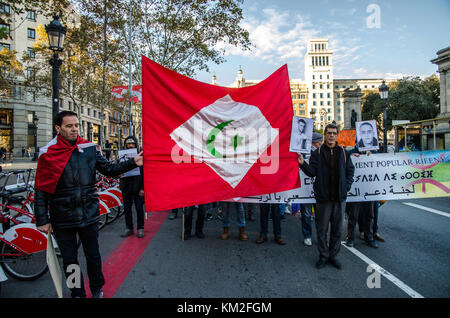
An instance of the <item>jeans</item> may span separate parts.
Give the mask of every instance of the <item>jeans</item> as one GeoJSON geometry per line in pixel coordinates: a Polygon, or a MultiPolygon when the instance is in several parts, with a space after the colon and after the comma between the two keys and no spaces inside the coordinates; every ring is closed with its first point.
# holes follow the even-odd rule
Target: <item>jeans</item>
{"type": "Polygon", "coordinates": [[[362,202],[361,205],[360,214],[362,214],[362,232],[364,232],[364,237],[366,241],[370,241],[373,240],[373,236],[374,234],[373,230],[374,222],[374,215],[375,201],[368,201],[366,202],[362,202]]]}
{"type": "Polygon", "coordinates": [[[378,223],[379,209],[380,203],[379,201],[375,201],[374,204],[374,210],[373,227],[373,234],[376,235],[374,234],[378,233],[378,223]]]}
{"type": "Polygon", "coordinates": [[[246,223],[245,218],[245,213],[244,208],[242,203],[238,202],[221,202],[223,219],[222,220],[222,226],[225,227],[229,227],[230,225],[230,216],[231,210],[235,210],[237,223],[238,227],[245,227],[246,223]]]}
{"type": "Polygon", "coordinates": [[[74,270],[67,272],[67,267],[70,265],[75,264],[79,265],[78,258],[78,254],[77,233],[81,241],[86,259],[90,290],[94,293],[99,291],[105,283],[104,277],[102,273],[102,263],[99,249],[98,238],[98,224],[93,224],[82,228],[52,229],[62,255],[63,261],[63,268],[66,278],[71,277],[70,283],[79,282],[81,285],[70,288],[72,297],[77,297],[86,298],[86,293],[84,287],[84,283],[83,276],[80,269],[80,277],[75,279],[71,276],[74,272],[74,270]]]}
{"type": "Polygon", "coordinates": [[[132,211],[133,201],[135,206],[137,218],[137,229],[144,229],[144,221],[145,215],[143,207],[144,197],[140,196],[137,194],[123,194],[123,202],[125,214],[125,219],[126,227],[131,230],[134,230],[133,223],[133,218],[132,211]]]}
{"type": "Polygon", "coordinates": [[[276,238],[281,238],[281,223],[280,204],[270,203],[260,203],[260,237],[267,237],[268,229],[269,215],[272,215],[273,226],[274,236],[276,238]]]}
{"type": "Polygon", "coordinates": [[[305,239],[313,237],[312,236],[312,212],[313,204],[300,204],[301,217],[302,227],[302,232],[305,239]]]}
{"type": "MultiPolygon", "coordinates": [[[[360,211],[362,203],[363,202],[350,202],[352,203],[347,203],[348,207],[348,214],[349,212],[348,218],[347,231],[347,235],[348,239],[354,240],[354,234],[357,222],[358,223],[359,223],[360,211]]],[[[360,227],[359,225],[360,232],[363,232],[362,217],[361,219],[360,227]]]]}

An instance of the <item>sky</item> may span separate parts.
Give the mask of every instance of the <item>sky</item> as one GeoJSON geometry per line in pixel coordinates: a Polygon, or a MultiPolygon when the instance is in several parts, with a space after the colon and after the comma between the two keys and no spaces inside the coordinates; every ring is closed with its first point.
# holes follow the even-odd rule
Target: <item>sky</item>
{"type": "Polygon", "coordinates": [[[249,31],[253,46],[251,51],[244,51],[238,48],[222,44],[226,49],[225,57],[226,62],[218,65],[214,63],[209,64],[210,72],[199,71],[194,78],[203,82],[211,83],[211,78],[215,73],[218,85],[227,86],[233,83],[240,65],[247,80],[263,80],[283,65],[287,63],[290,78],[304,80],[304,58],[308,40],[312,37],[329,37],[329,46],[334,52],[334,78],[401,78],[405,76],[417,76],[426,77],[436,73],[438,67],[429,60],[436,58],[436,52],[450,45],[450,0],[284,0],[245,0],[243,6],[243,19],[240,25],[249,31]]]}

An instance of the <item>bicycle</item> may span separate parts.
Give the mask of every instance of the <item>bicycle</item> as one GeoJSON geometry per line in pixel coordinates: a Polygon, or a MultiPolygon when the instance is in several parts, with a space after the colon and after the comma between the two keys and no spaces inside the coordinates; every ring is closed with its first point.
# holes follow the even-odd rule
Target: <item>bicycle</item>
{"type": "Polygon", "coordinates": [[[46,256],[47,236],[43,233],[37,230],[35,224],[29,223],[22,223],[11,227],[3,233],[3,225],[7,222],[12,221],[12,217],[6,213],[2,212],[1,217],[2,219],[0,233],[0,262],[1,266],[5,272],[15,279],[27,281],[38,279],[48,271],[46,256]]]}

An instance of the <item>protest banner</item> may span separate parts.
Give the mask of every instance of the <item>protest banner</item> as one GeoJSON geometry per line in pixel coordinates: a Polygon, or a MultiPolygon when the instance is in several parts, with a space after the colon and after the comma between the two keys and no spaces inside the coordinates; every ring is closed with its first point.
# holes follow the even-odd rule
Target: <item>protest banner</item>
{"type": "MultiPolygon", "coordinates": [[[[359,157],[351,156],[355,167],[354,181],[347,197],[347,202],[411,199],[450,196],[450,152],[445,150],[438,151],[412,152],[404,152],[392,154],[379,154],[363,155],[359,157]]],[[[302,187],[293,190],[277,193],[238,198],[234,201],[261,203],[315,203],[313,187],[314,180],[300,171],[300,175],[302,187]]]]}

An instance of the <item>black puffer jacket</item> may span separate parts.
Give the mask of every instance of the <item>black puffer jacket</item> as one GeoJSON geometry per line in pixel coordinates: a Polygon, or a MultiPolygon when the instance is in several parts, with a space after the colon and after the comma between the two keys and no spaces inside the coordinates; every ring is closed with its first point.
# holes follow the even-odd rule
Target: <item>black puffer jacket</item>
{"type": "Polygon", "coordinates": [[[52,228],[62,228],[83,227],[97,222],[99,215],[99,197],[96,186],[96,170],[105,175],[113,177],[137,167],[133,158],[125,162],[114,164],[106,160],[94,146],[85,148],[82,152],[74,150],[59,180],[54,194],[50,194],[36,189],[34,206],[35,206],[36,225],[39,226],[51,223],[52,228]]]}
{"type": "MultiPolygon", "coordinates": [[[[139,191],[144,189],[143,176],[143,169],[144,168],[140,167],[140,175],[135,176],[123,177],[120,180],[120,189],[124,195],[136,195],[140,192],[139,191]]],[[[126,144],[127,140],[132,139],[134,142],[136,146],[138,154],[140,152],[139,145],[136,137],[134,136],[129,136],[125,139],[124,144],[124,149],[126,149],[126,144]]]]}

